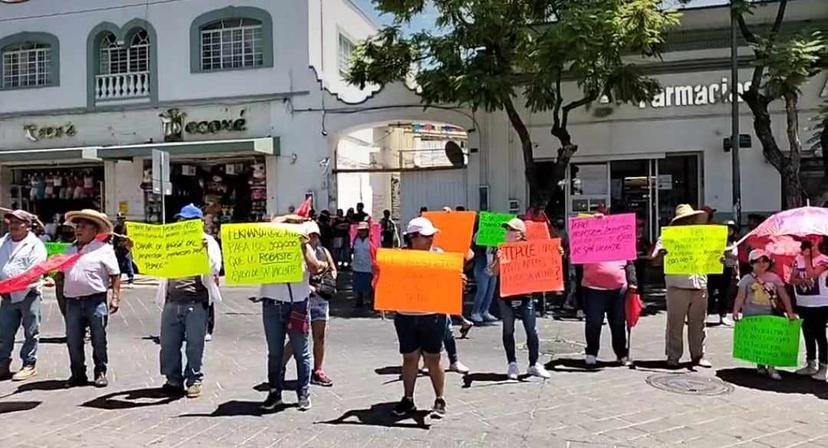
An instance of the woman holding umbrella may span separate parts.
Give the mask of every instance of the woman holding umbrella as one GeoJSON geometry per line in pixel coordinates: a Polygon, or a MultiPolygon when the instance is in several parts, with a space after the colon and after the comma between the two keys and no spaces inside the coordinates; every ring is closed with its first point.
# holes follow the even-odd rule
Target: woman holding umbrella
{"type": "Polygon", "coordinates": [[[828,256],[822,254],[820,249],[821,245],[814,241],[806,240],[801,243],[802,254],[796,258],[796,268],[790,282],[794,287],[798,310],[803,320],[802,325],[802,330],[806,348],[806,365],[795,373],[801,375],[808,375],[816,380],[825,381],[828,370],[828,339],[826,339],[826,323],[828,323],[828,271],[828,256]],[[819,361],[817,365],[817,348],[819,361]]]}

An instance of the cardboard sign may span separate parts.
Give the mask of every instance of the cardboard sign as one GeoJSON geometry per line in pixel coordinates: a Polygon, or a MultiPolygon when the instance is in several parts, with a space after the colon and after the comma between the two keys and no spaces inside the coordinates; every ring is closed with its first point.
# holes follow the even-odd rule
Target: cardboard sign
{"type": "Polygon", "coordinates": [[[176,223],[161,225],[147,224],[132,222],[126,223],[130,239],[133,243],[132,252],[134,261],[142,274],[165,278],[180,278],[208,273],[210,269],[208,255],[204,240],[203,222],[199,220],[189,220],[176,223]]]}
{"type": "Polygon", "coordinates": [[[526,236],[527,240],[531,241],[544,240],[550,240],[551,237],[548,224],[545,222],[525,221],[526,229],[526,236]]]}
{"type": "Polygon", "coordinates": [[[420,312],[456,315],[462,313],[462,304],[463,284],[461,276],[463,267],[463,256],[457,253],[391,249],[379,249],[376,254],[379,268],[375,299],[375,309],[385,311],[420,312]]]}
{"type": "Polygon", "coordinates": [[[576,264],[587,264],[611,261],[635,260],[636,256],[636,225],[635,214],[610,215],[599,217],[577,218],[569,218],[569,234],[570,254],[572,262],[576,264]]]}
{"type": "Polygon", "coordinates": [[[503,227],[503,224],[516,217],[516,215],[499,213],[484,212],[480,212],[479,217],[478,233],[476,239],[476,244],[481,246],[492,247],[496,247],[505,242],[506,231],[503,227]]]}
{"type": "Polygon", "coordinates": [[[472,211],[463,211],[453,212],[426,212],[422,215],[431,221],[434,226],[440,230],[435,236],[433,245],[447,252],[461,253],[465,255],[470,248],[473,234],[474,223],[476,218],[476,213],[472,211]]]}
{"type": "Polygon", "coordinates": [[[500,262],[500,290],[501,298],[505,298],[537,292],[560,291],[564,290],[562,263],[562,258],[560,252],[560,238],[543,241],[528,241],[503,244],[500,248],[499,256],[500,262]]]}
{"type": "Polygon", "coordinates": [[[778,367],[797,367],[798,361],[801,320],[790,321],[786,318],[777,316],[750,316],[742,319],[736,323],[733,340],[733,357],[754,363],[778,367]]]}
{"type": "Polygon", "coordinates": [[[662,229],[662,245],[667,251],[665,257],[664,270],[665,274],[722,274],[724,266],[721,261],[726,247],[727,235],[727,227],[719,225],[697,225],[695,226],[669,226],[662,229]]]}
{"type": "Polygon", "coordinates": [[[267,223],[252,223],[248,224],[224,224],[221,229],[225,275],[228,285],[246,285],[299,282],[304,279],[302,245],[300,234],[277,224],[267,223]]]}
{"type": "Polygon", "coordinates": [[[51,256],[60,254],[64,254],[69,246],[71,246],[71,243],[51,242],[46,242],[45,245],[47,252],[47,257],[51,257],[51,256]]]}

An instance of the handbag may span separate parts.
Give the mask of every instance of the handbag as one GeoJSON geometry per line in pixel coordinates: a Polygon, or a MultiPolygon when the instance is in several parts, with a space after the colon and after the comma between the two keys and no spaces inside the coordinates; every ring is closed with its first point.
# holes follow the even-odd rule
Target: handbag
{"type": "Polygon", "coordinates": [[[323,272],[315,275],[310,280],[310,284],[314,287],[316,295],[324,299],[329,300],[333,299],[337,293],[337,284],[335,279],[329,270],[323,272]]]}

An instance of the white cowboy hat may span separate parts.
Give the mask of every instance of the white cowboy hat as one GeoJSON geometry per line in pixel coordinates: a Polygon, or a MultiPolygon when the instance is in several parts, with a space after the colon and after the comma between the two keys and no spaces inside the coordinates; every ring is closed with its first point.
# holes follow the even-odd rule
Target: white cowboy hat
{"type": "Polygon", "coordinates": [[[86,220],[95,223],[98,228],[98,232],[108,234],[113,232],[113,226],[106,214],[92,209],[84,209],[80,211],[72,211],[65,213],[65,220],[69,222],[76,223],[77,220],[86,220]]]}
{"type": "Polygon", "coordinates": [[[708,213],[703,210],[694,210],[691,205],[685,204],[681,204],[676,207],[675,211],[675,215],[669,224],[672,224],[679,220],[685,219],[701,215],[705,215],[708,213]]]}

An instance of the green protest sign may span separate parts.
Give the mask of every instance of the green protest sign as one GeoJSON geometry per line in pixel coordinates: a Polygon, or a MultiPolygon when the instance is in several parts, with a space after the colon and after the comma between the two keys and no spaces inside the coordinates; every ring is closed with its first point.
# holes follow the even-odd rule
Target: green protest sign
{"type": "Polygon", "coordinates": [[[801,320],[791,321],[786,318],[777,316],[750,316],[742,319],[736,323],[733,342],[733,357],[758,364],[780,367],[796,367],[798,363],[798,357],[800,337],[801,320]]]}
{"type": "Polygon", "coordinates": [[[503,224],[516,217],[516,215],[499,213],[483,212],[479,212],[479,227],[475,243],[481,246],[495,247],[505,242],[506,229],[502,228],[503,224]]]}
{"type": "Polygon", "coordinates": [[[45,244],[47,252],[47,258],[57,254],[64,254],[69,246],[72,245],[69,243],[51,242],[47,242],[43,244],[45,244]]]}

